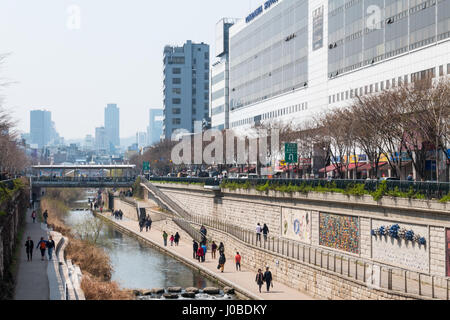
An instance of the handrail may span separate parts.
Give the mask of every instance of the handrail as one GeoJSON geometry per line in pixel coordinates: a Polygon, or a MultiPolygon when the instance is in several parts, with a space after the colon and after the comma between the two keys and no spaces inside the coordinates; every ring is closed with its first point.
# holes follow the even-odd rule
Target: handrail
{"type": "MultiPolygon", "coordinates": [[[[389,292],[404,294],[417,297],[424,297],[433,299],[437,298],[449,300],[449,286],[450,278],[421,273],[372,261],[361,257],[334,251],[326,248],[288,239],[278,236],[268,236],[266,240],[261,234],[261,240],[257,241],[256,233],[238,226],[232,225],[225,221],[215,218],[198,215],[193,215],[183,210],[184,217],[176,218],[178,225],[189,226],[194,229],[191,224],[204,225],[227,233],[248,244],[291,259],[295,259],[302,262],[354,280],[365,282],[368,287],[384,289],[389,292]],[[423,280],[424,276],[430,278],[429,283],[423,280]],[[426,292],[425,287],[431,289],[426,292]],[[369,270],[371,275],[367,276],[369,270]],[[415,284],[414,288],[410,285],[415,284]],[[323,262],[326,257],[326,263],[323,262]]],[[[146,180],[142,180],[147,187],[156,193],[169,202],[174,202],[170,198],[146,180]]]]}

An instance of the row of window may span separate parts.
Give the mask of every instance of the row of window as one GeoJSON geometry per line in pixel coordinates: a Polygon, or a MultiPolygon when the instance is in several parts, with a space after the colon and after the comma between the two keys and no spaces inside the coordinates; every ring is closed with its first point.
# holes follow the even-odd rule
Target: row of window
{"type": "MultiPolygon", "coordinates": [[[[424,70],[417,72],[413,73],[409,76],[405,75],[402,77],[398,77],[375,83],[375,84],[366,85],[363,87],[352,89],[329,96],[329,104],[333,103],[347,100],[359,96],[366,94],[376,93],[380,91],[387,90],[394,87],[402,84],[406,84],[410,81],[413,82],[427,78],[434,78],[436,74],[435,72],[435,68],[429,68],[431,69],[424,70]]],[[[444,76],[444,64],[439,67],[439,76],[444,76]]],[[[447,64],[447,74],[450,75],[450,64],[447,64]]]]}
{"type": "Polygon", "coordinates": [[[308,109],[308,105],[305,101],[304,103],[293,105],[269,112],[263,114],[255,117],[248,118],[233,122],[230,127],[236,127],[244,125],[249,124],[255,123],[258,120],[265,120],[272,119],[294,113],[304,111],[308,109]]]}

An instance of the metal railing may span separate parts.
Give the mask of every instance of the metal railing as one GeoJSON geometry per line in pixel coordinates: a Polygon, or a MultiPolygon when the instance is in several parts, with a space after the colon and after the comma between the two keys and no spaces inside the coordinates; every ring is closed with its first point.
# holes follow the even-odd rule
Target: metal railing
{"type": "MultiPolygon", "coordinates": [[[[287,186],[308,187],[315,188],[319,187],[326,188],[332,188],[344,190],[348,190],[356,186],[364,185],[364,190],[371,192],[375,192],[380,186],[383,181],[377,180],[362,180],[334,179],[330,181],[323,179],[276,179],[256,178],[248,179],[226,178],[222,179],[208,178],[184,178],[162,177],[152,177],[149,181],[156,182],[168,182],[186,184],[202,184],[212,186],[217,186],[222,184],[231,183],[244,186],[245,185],[252,187],[261,186],[268,184],[269,188],[274,188],[282,186],[287,186]]],[[[386,187],[387,191],[396,191],[404,193],[420,193],[428,199],[439,199],[450,193],[450,183],[442,182],[421,182],[393,180],[386,180],[386,187]]]]}
{"type": "Polygon", "coordinates": [[[413,296],[427,298],[449,300],[450,288],[450,279],[381,264],[355,256],[347,255],[321,247],[314,246],[272,235],[265,237],[261,234],[259,239],[256,232],[226,223],[225,221],[214,218],[197,215],[193,215],[190,222],[218,230],[231,235],[240,241],[257,248],[319,268],[359,282],[371,289],[380,289],[397,294],[405,294],[413,296]]]}

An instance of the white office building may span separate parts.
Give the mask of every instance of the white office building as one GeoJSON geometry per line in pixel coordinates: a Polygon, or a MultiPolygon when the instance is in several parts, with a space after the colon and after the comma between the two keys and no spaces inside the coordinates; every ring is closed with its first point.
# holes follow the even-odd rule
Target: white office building
{"type": "Polygon", "coordinates": [[[322,111],[350,104],[355,96],[378,92],[429,75],[437,77],[450,74],[450,0],[268,0],[230,28],[229,77],[230,108],[227,116],[226,109],[211,113],[213,126],[229,116],[229,128],[244,128],[261,122],[276,120],[301,122],[322,111]]]}

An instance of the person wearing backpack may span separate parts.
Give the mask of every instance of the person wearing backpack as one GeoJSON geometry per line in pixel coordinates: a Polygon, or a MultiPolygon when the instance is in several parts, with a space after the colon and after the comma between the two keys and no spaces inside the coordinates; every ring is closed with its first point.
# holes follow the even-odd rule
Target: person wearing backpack
{"type": "Polygon", "coordinates": [[[52,254],[55,247],[55,243],[53,239],[52,240],[52,236],[49,236],[49,239],[46,244],[47,245],[48,253],[49,260],[52,260],[52,254]]]}
{"type": "Polygon", "coordinates": [[[34,244],[30,237],[28,237],[26,242],[25,244],[27,256],[27,261],[32,261],[32,255],[34,247],[34,244]]]}
{"type": "Polygon", "coordinates": [[[36,249],[39,248],[41,252],[41,260],[44,261],[45,253],[47,246],[46,242],[42,236],[41,238],[37,245],[36,249]]]}

